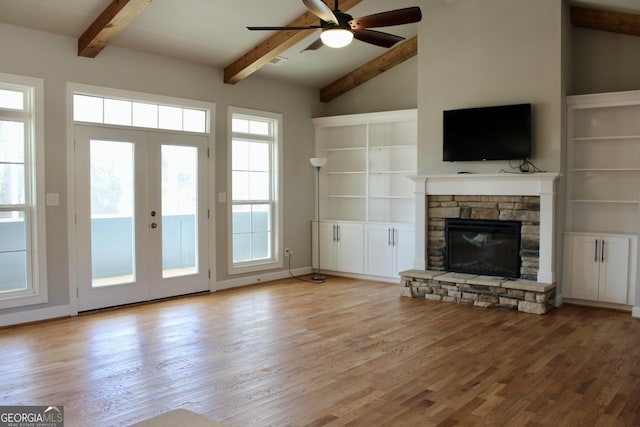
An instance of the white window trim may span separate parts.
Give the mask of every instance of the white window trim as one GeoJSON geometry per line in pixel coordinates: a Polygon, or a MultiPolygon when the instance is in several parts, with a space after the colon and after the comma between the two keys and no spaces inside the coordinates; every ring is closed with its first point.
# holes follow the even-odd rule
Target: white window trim
{"type": "MultiPolygon", "coordinates": [[[[208,147],[208,167],[209,171],[208,182],[209,193],[208,198],[209,224],[209,268],[211,272],[209,280],[209,289],[215,289],[216,267],[215,209],[211,205],[215,195],[215,126],[216,104],[210,102],[145,93],[70,82],[67,82],[66,95],[66,113],[67,123],[66,127],[67,147],[67,210],[69,277],[70,305],[70,315],[78,315],[78,304],[76,270],[75,264],[77,257],[75,221],[76,202],[75,197],[75,173],[74,130],[75,124],[89,125],[99,127],[110,127],[122,129],[139,130],[144,132],[173,133],[184,133],[180,131],[129,126],[81,122],[75,122],[73,112],[73,94],[80,94],[93,96],[149,102],[172,106],[202,109],[207,110],[206,125],[205,136],[209,138],[208,147]]],[[[189,134],[200,134],[195,132],[185,132],[189,134]]]]}
{"type": "Polygon", "coordinates": [[[48,299],[47,265],[46,248],[46,219],[45,196],[45,175],[44,168],[45,164],[44,117],[44,81],[40,79],[9,74],[0,73],[0,81],[4,84],[15,85],[20,89],[30,87],[30,97],[28,101],[31,105],[31,116],[30,143],[27,148],[30,152],[30,181],[32,199],[28,203],[32,208],[31,213],[32,217],[31,228],[27,231],[30,242],[31,251],[28,255],[29,263],[31,267],[27,274],[31,279],[32,288],[25,292],[15,292],[0,297],[0,309],[47,303],[48,299]]]}
{"type": "Polygon", "coordinates": [[[283,234],[282,230],[283,212],[282,186],[283,180],[283,149],[283,114],[230,106],[227,109],[227,200],[227,248],[228,270],[229,275],[241,274],[282,268],[283,264],[282,250],[283,246],[283,234]],[[275,175],[275,208],[273,226],[273,236],[272,259],[250,262],[239,265],[233,263],[232,214],[233,203],[232,196],[232,142],[233,138],[232,121],[234,114],[239,114],[276,120],[274,150],[273,158],[277,161],[273,168],[275,175]]]}

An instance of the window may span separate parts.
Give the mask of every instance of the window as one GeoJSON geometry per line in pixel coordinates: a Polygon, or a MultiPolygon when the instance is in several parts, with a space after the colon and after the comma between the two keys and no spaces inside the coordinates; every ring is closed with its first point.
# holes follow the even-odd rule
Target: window
{"type": "Polygon", "coordinates": [[[280,234],[280,182],[279,161],[281,126],[281,115],[234,108],[229,108],[229,114],[231,171],[230,186],[231,199],[230,208],[230,270],[231,274],[274,268],[282,265],[279,251],[282,246],[280,234]]]}
{"type": "Polygon", "coordinates": [[[178,106],[172,106],[146,102],[139,102],[126,99],[119,99],[75,93],[73,97],[74,113],[74,121],[136,127],[178,131],[203,133],[207,132],[207,113],[206,109],[187,108],[178,106]]]}
{"type": "Polygon", "coordinates": [[[40,192],[44,182],[44,147],[42,139],[43,111],[42,89],[43,85],[41,80],[0,73],[0,308],[5,308],[47,302],[45,247],[44,195],[40,192]]]}

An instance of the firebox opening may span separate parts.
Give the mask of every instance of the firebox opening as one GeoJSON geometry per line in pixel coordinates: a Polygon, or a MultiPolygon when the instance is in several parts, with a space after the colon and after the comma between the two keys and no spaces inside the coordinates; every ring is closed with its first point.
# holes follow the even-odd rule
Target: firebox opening
{"type": "Polygon", "coordinates": [[[480,220],[472,219],[458,219],[450,218],[445,220],[445,267],[446,271],[512,278],[519,278],[521,259],[520,255],[521,225],[519,221],[480,220]]]}

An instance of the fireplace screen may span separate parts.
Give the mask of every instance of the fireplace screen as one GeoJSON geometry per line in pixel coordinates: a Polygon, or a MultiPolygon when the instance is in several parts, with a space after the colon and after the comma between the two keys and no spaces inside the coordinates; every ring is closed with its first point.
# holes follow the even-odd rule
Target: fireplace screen
{"type": "Polygon", "coordinates": [[[519,221],[475,220],[474,219],[445,219],[445,267],[446,271],[514,278],[520,277],[520,233],[521,225],[519,221]]]}

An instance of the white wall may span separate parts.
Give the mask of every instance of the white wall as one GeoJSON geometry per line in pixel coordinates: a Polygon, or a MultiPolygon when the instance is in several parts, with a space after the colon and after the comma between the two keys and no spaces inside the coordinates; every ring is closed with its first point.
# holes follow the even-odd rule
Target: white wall
{"type": "Polygon", "coordinates": [[[572,28],[572,67],[570,91],[570,95],[633,90],[640,89],[640,37],[581,28],[572,28]]]}
{"type": "MultiPolygon", "coordinates": [[[[95,59],[77,57],[77,40],[0,23],[0,72],[36,77],[44,79],[45,119],[46,192],[60,194],[60,206],[47,208],[47,235],[49,303],[43,306],[0,311],[0,316],[22,310],[41,309],[62,306],[69,303],[69,285],[67,227],[67,190],[65,88],[67,82],[73,82],[212,102],[216,104],[216,165],[215,176],[216,192],[227,192],[226,147],[226,107],[230,105],[284,113],[284,170],[287,177],[284,181],[284,244],[295,252],[292,268],[310,266],[311,250],[309,221],[313,214],[313,169],[305,160],[313,155],[313,127],[310,118],[321,114],[325,107],[319,103],[317,91],[263,79],[253,76],[234,86],[223,84],[222,71],[154,55],[136,52],[109,46],[95,59]]],[[[226,234],[227,218],[224,204],[213,203],[216,213],[217,257],[214,261],[218,280],[226,280],[226,234]]]]}
{"type": "Polygon", "coordinates": [[[466,162],[442,163],[442,111],[449,109],[521,103],[533,103],[533,161],[541,170],[560,171],[561,160],[562,60],[561,56],[562,2],[558,0],[474,0],[447,2],[433,0],[431,9],[425,14],[420,26],[418,66],[418,98],[419,120],[418,172],[422,174],[454,173],[461,171],[494,173],[509,168],[508,162],[466,162]]]}
{"type": "Polygon", "coordinates": [[[414,57],[392,68],[350,91],[340,96],[326,104],[326,115],[330,116],[337,115],[408,109],[417,109],[417,76],[418,57],[414,57]]]}

